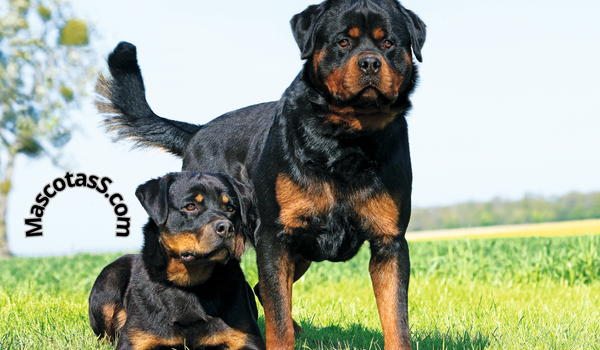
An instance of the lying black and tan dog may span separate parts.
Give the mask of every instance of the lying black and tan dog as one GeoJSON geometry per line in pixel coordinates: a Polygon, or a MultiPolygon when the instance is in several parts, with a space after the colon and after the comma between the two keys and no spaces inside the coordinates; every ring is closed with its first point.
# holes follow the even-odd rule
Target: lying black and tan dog
{"type": "Polygon", "coordinates": [[[123,256],[103,269],[92,288],[89,300],[90,323],[95,334],[112,342],[119,332],[118,349],[222,349],[264,349],[264,344],[257,322],[257,306],[251,289],[245,280],[238,261],[244,249],[245,230],[252,229],[252,224],[247,221],[251,195],[245,186],[224,175],[183,172],[169,174],[161,178],[152,180],[138,187],[136,195],[151,218],[144,228],[144,243],[141,254],[123,256]]]}
{"type": "Polygon", "coordinates": [[[112,80],[100,78],[96,91],[102,96],[97,105],[100,111],[107,114],[105,122],[118,139],[131,139],[139,146],[161,147],[183,158],[183,170],[223,172],[241,181],[250,181],[255,188],[261,224],[255,234],[259,279],[258,292],[265,310],[267,345],[268,349],[291,349],[295,346],[292,314],[292,283],[305,273],[312,261],[344,261],[353,257],[365,241],[369,241],[372,256],[369,267],[383,330],[386,349],[410,349],[407,297],[410,264],[405,232],[410,217],[412,173],[405,115],[411,107],[409,96],[417,82],[417,69],[413,63],[413,54],[421,62],[421,49],[425,40],[425,24],[396,0],[330,0],[311,6],[291,20],[292,30],[306,64],[279,101],[255,105],[228,113],[202,126],[165,119],[154,114],[146,102],[144,87],[134,45],[120,43],[108,59],[112,80]]]}

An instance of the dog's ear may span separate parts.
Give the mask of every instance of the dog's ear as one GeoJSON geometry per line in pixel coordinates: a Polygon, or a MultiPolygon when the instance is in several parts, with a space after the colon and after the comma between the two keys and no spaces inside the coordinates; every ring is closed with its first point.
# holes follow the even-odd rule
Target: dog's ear
{"type": "Polygon", "coordinates": [[[411,42],[414,54],[418,61],[422,62],[421,48],[423,47],[426,37],[426,26],[424,22],[413,12],[405,8],[399,4],[400,9],[405,18],[406,24],[411,36],[411,42]]]}
{"type": "Polygon", "coordinates": [[[152,220],[159,226],[166,223],[168,214],[168,190],[171,176],[166,175],[160,178],[151,180],[139,186],[135,192],[136,196],[152,220]]]}
{"type": "Polygon", "coordinates": [[[255,203],[254,192],[253,186],[248,182],[241,182],[228,176],[228,178],[232,185],[239,200],[239,210],[241,218],[241,225],[239,234],[236,241],[235,259],[240,260],[245,248],[245,243],[248,239],[254,244],[254,233],[259,223],[259,217],[257,207],[255,203]]]}
{"type": "Polygon", "coordinates": [[[294,37],[301,51],[301,59],[308,59],[312,54],[314,49],[315,37],[315,32],[319,19],[325,10],[324,4],[323,3],[319,5],[312,5],[310,6],[302,12],[293,16],[290,22],[294,37]]]}

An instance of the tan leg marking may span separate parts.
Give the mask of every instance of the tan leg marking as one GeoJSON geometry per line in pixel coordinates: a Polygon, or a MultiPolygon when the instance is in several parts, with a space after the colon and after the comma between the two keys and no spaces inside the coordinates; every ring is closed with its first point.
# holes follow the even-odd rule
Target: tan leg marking
{"type": "Polygon", "coordinates": [[[266,288],[261,288],[261,292],[263,301],[263,306],[265,313],[265,325],[266,331],[267,349],[277,350],[284,349],[293,350],[295,341],[292,313],[292,290],[294,274],[294,259],[288,253],[275,262],[280,272],[277,276],[279,280],[278,281],[279,290],[275,291],[279,296],[274,296],[265,292],[266,288]],[[279,304],[282,308],[280,311],[274,304],[279,304]],[[273,300],[274,297],[279,300],[273,300]]]}
{"type": "Polygon", "coordinates": [[[184,338],[182,337],[162,338],[156,335],[140,330],[132,329],[128,331],[129,340],[130,338],[134,350],[148,350],[160,346],[176,346],[184,344],[184,338]]]}
{"type": "Polygon", "coordinates": [[[224,344],[228,349],[233,350],[238,350],[243,348],[247,343],[248,339],[248,335],[239,331],[232,329],[227,329],[227,330],[213,334],[207,335],[197,340],[195,345],[199,347],[201,346],[205,347],[208,346],[213,347],[224,344]]]}

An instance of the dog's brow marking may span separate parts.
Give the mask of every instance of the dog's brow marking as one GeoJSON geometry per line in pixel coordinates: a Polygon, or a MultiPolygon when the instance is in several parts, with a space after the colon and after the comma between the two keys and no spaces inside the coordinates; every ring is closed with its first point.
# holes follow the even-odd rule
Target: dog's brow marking
{"type": "Polygon", "coordinates": [[[348,32],[351,37],[356,38],[360,36],[360,29],[356,27],[354,27],[350,29],[349,32],[348,32]]]}
{"type": "Polygon", "coordinates": [[[199,202],[199,203],[203,201],[203,197],[202,194],[198,194],[195,198],[196,201],[199,202]]]}
{"type": "Polygon", "coordinates": [[[373,30],[373,38],[377,40],[380,40],[384,38],[385,34],[384,30],[381,28],[375,28],[377,29],[373,30]]]}
{"type": "Polygon", "coordinates": [[[227,203],[229,202],[229,198],[225,195],[223,195],[222,199],[223,203],[227,203]]]}

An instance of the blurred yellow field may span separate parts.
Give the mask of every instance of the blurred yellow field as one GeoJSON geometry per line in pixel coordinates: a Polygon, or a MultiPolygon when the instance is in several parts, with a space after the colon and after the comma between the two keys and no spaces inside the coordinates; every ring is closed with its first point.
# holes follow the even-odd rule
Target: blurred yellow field
{"type": "Polygon", "coordinates": [[[412,241],[441,240],[460,238],[500,238],[504,237],[557,236],[584,235],[591,234],[600,234],[600,219],[585,220],[531,224],[465,228],[427,231],[418,231],[408,232],[406,235],[407,240],[412,241]]]}

